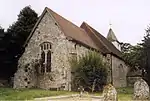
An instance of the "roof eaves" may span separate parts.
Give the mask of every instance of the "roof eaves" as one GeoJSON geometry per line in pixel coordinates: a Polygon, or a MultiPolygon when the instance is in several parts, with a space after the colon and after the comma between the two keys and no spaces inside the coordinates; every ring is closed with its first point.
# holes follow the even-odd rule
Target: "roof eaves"
{"type": "Polygon", "coordinates": [[[75,42],[75,43],[85,47],[89,49],[94,50],[99,52],[99,50],[90,46],[79,41],[75,39],[68,39],[68,41],[70,41],[75,42]]]}

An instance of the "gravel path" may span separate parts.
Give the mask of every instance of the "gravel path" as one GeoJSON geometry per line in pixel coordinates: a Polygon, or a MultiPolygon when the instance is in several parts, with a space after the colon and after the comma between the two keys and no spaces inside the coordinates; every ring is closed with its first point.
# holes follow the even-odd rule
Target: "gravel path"
{"type": "Polygon", "coordinates": [[[93,96],[89,95],[87,96],[79,97],[79,95],[68,95],[66,96],[59,96],[53,97],[39,98],[35,99],[35,101],[103,101],[101,96],[93,96]]]}

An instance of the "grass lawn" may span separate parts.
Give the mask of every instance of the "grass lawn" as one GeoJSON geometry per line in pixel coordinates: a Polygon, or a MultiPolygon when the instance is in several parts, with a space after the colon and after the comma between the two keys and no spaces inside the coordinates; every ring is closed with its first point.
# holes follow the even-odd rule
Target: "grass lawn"
{"type": "Polygon", "coordinates": [[[118,97],[119,101],[131,101],[133,96],[133,86],[132,88],[130,87],[127,87],[123,88],[119,88],[117,89],[118,97]]]}
{"type": "MultiPolygon", "coordinates": [[[[63,95],[71,94],[75,94],[76,92],[60,91],[53,91],[38,89],[25,89],[17,90],[10,88],[0,88],[0,100],[31,100],[35,98],[46,97],[52,96],[63,95]]],[[[132,100],[133,90],[133,88],[119,88],[117,89],[119,101],[127,101],[132,100]]],[[[93,95],[100,95],[103,93],[96,93],[93,95]]]]}
{"type": "MultiPolygon", "coordinates": [[[[123,88],[118,88],[116,89],[118,94],[118,101],[131,101],[132,100],[133,92],[133,86],[132,88],[130,87],[125,87],[123,88]]],[[[94,93],[93,95],[99,96],[97,95],[102,95],[102,92],[98,93],[94,93]]]]}
{"type": "Polygon", "coordinates": [[[38,89],[25,89],[17,90],[10,88],[0,88],[0,100],[31,100],[35,98],[46,97],[53,96],[62,95],[73,94],[76,92],[62,91],[53,91],[38,89]]]}

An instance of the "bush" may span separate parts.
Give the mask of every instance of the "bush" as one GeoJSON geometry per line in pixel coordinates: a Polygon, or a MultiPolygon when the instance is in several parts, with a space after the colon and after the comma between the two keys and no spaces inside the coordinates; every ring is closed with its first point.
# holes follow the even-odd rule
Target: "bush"
{"type": "Polygon", "coordinates": [[[103,60],[100,54],[96,52],[89,52],[89,53],[81,57],[79,57],[79,59],[72,58],[70,62],[71,63],[72,71],[72,76],[73,74],[72,80],[72,84],[73,90],[77,90],[78,88],[78,87],[82,86],[83,87],[85,91],[98,91],[102,90],[103,86],[107,83],[108,70],[108,66],[106,64],[103,60]]]}

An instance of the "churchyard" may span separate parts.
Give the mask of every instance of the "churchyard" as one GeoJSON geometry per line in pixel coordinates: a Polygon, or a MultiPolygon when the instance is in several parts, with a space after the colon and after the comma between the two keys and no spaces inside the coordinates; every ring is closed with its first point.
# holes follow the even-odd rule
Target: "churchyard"
{"type": "MultiPolygon", "coordinates": [[[[75,92],[61,91],[51,91],[47,90],[35,89],[26,89],[18,90],[10,88],[0,88],[0,100],[32,100],[36,98],[44,98],[44,100],[46,96],[46,98],[48,97],[57,96],[62,95],[60,96],[74,95],[79,94],[79,92],[75,92]]],[[[127,101],[132,99],[133,93],[133,88],[131,87],[127,87],[125,88],[119,88],[117,89],[118,95],[118,97],[119,101],[127,101]]],[[[97,92],[95,93],[90,93],[89,96],[88,96],[85,98],[90,99],[90,95],[97,96],[101,96],[102,94],[102,92],[97,92]]],[[[77,100],[75,100],[75,99],[75,97],[73,101],[78,101],[77,100]]],[[[68,101],[70,100],[66,100],[64,101],[68,101]]]]}
{"type": "Polygon", "coordinates": [[[80,91],[76,92],[70,91],[53,91],[49,90],[35,89],[20,89],[4,88],[0,88],[0,99],[3,100],[23,100],[48,101],[138,101],[149,101],[149,87],[146,82],[142,79],[139,79],[138,81],[134,83],[134,87],[130,87],[116,88],[116,89],[110,84],[109,83],[106,87],[105,85],[103,92],[93,92],[95,93],[82,92],[82,95],[80,91]]]}
{"type": "Polygon", "coordinates": [[[0,79],[0,100],[23,100],[46,101],[149,101],[150,99],[149,89],[150,81],[150,61],[149,57],[150,37],[150,26],[146,31],[148,34],[148,36],[144,36],[144,41],[140,45],[138,44],[134,46],[129,43],[122,42],[118,40],[113,31],[112,28],[109,29],[107,37],[104,36],[96,30],[91,26],[85,22],[78,26],[69,21],[47,7],[43,11],[43,12],[39,18],[37,13],[28,6],[21,10],[18,16],[18,20],[7,29],[7,31],[0,27],[1,38],[0,53],[1,64],[0,79]],[[27,23],[26,19],[30,19],[27,23]],[[30,26],[32,28],[27,28],[30,26]]]}

